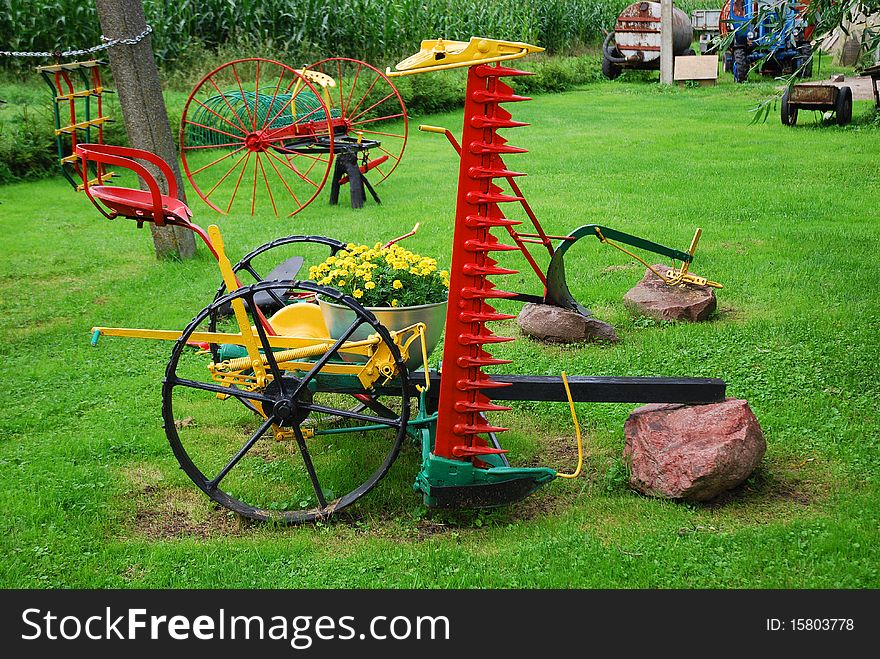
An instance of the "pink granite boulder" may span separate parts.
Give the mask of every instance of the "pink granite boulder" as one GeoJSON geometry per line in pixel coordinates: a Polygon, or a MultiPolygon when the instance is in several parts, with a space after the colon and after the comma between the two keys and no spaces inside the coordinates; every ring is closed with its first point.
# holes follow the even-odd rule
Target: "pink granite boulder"
{"type": "Polygon", "coordinates": [[[729,398],[722,402],[704,405],[650,404],[634,410],[625,423],[625,443],[624,458],[631,468],[630,485],[639,492],[652,496],[693,501],[708,500],[740,484],[748,478],[763,457],[766,447],[763,433],[754,414],[745,400],[729,398]]]}

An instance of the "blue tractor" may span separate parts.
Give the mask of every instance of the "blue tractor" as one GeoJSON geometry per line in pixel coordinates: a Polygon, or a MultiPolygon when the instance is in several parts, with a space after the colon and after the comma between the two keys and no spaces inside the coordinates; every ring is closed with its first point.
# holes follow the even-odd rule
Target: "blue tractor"
{"type": "Polygon", "coordinates": [[[733,41],[724,56],[724,70],[732,73],[736,82],[743,82],[747,79],[749,71],[756,62],[761,62],[760,73],[764,75],[781,75],[797,73],[803,77],[810,77],[812,73],[811,47],[808,42],[813,28],[803,20],[804,3],[796,3],[789,0],[727,0],[722,8],[721,21],[721,35],[733,33],[733,41]]]}

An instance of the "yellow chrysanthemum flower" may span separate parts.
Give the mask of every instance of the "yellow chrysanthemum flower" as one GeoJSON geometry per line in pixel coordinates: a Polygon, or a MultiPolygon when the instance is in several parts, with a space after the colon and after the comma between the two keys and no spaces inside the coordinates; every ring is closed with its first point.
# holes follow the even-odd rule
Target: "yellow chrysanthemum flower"
{"type": "Polygon", "coordinates": [[[392,299],[391,302],[391,306],[393,307],[397,307],[398,305],[398,300],[396,299],[392,299]]]}
{"type": "Polygon", "coordinates": [[[395,279],[392,284],[393,289],[401,289],[403,288],[403,284],[399,279],[395,279]]]}
{"type": "Polygon", "coordinates": [[[359,298],[363,297],[363,291],[358,288],[353,291],[353,295],[355,298],[359,298]]]}
{"type": "Polygon", "coordinates": [[[369,281],[367,281],[364,285],[366,289],[371,290],[375,288],[376,286],[375,282],[369,281]]]}

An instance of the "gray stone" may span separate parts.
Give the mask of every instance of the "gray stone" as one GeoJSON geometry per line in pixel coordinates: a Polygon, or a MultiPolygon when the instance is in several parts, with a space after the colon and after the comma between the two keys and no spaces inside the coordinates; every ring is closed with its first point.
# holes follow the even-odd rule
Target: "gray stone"
{"type": "Polygon", "coordinates": [[[630,486],[646,495],[693,501],[708,500],[740,484],[748,478],[763,457],[767,446],[760,425],[745,400],[729,398],[722,402],[704,405],[650,404],[634,410],[625,423],[625,442],[624,459],[630,466],[630,486]]]}
{"type": "MultiPolygon", "coordinates": [[[[632,312],[660,320],[700,322],[707,319],[716,309],[717,302],[713,288],[708,286],[685,285],[669,286],[648,268],[643,279],[625,294],[624,303],[632,312]]],[[[651,267],[664,274],[670,266],[659,264],[651,267]]]]}
{"type": "Polygon", "coordinates": [[[584,316],[576,312],[550,305],[528,303],[523,308],[517,318],[518,325],[524,333],[542,341],[565,343],[592,341],[617,342],[618,338],[612,325],[588,316],[584,316]]]}

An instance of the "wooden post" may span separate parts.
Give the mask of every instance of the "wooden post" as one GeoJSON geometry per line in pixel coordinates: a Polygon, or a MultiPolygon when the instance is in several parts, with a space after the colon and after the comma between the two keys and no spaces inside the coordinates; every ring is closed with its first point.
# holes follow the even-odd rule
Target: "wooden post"
{"type": "Polygon", "coordinates": [[[661,36],[660,69],[661,73],[660,80],[662,84],[673,84],[673,0],[661,0],[661,36]]]}
{"type": "MultiPolygon", "coordinates": [[[[129,141],[132,147],[153,152],[166,161],[174,172],[180,197],[185,201],[184,192],[176,151],[167,115],[157,68],[152,49],[151,36],[148,35],[135,45],[119,44],[108,49],[108,55],[129,141]]],[[[103,35],[109,38],[131,38],[143,32],[147,26],[141,0],[95,0],[103,35]]],[[[181,258],[191,258],[196,253],[193,233],[185,228],[169,226],[158,227],[150,223],[157,257],[175,256],[181,258]]],[[[165,194],[168,190],[167,183],[159,170],[151,165],[146,165],[157,179],[165,194]]]]}

